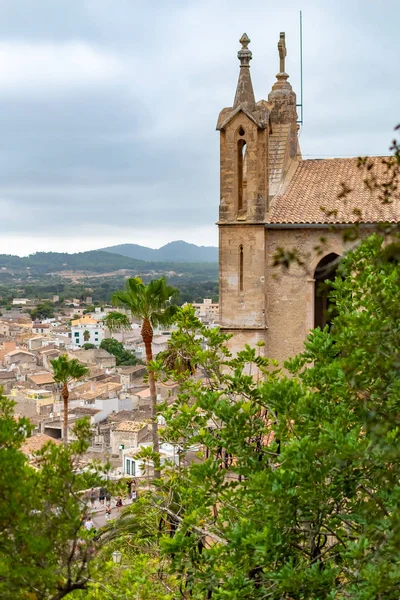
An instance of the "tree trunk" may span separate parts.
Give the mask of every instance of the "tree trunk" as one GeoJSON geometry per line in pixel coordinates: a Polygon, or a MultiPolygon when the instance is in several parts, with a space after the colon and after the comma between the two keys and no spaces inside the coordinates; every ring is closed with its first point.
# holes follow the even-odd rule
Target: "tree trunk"
{"type": "MultiPolygon", "coordinates": [[[[157,409],[157,400],[155,380],[154,373],[147,367],[150,392],[151,404],[152,430],[153,451],[159,455],[159,441],[158,432],[157,409]]],[[[144,319],[142,326],[141,333],[145,347],[147,365],[153,359],[152,350],[153,329],[148,319],[144,319]]],[[[160,470],[156,464],[154,467],[154,474],[155,478],[160,478],[160,470]]]]}
{"type": "Polygon", "coordinates": [[[63,399],[64,405],[63,429],[63,442],[66,446],[68,443],[68,406],[69,392],[68,388],[67,383],[64,383],[63,386],[61,394],[63,399]]]}

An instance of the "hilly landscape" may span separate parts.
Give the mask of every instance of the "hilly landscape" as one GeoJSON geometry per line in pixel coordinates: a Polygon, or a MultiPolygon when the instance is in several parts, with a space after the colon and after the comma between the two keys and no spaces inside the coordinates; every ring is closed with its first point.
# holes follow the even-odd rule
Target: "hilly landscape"
{"type": "Polygon", "coordinates": [[[154,249],[139,245],[127,243],[100,249],[102,251],[113,253],[139,260],[161,262],[196,263],[218,263],[218,248],[211,246],[199,246],[179,240],[168,243],[158,249],[154,249]]]}
{"type": "Polygon", "coordinates": [[[100,250],[70,254],[50,252],[38,252],[25,257],[10,255],[0,255],[0,278],[3,279],[12,276],[32,277],[68,273],[107,274],[123,270],[135,275],[150,273],[165,273],[174,272],[184,274],[217,274],[217,263],[176,262],[168,261],[145,261],[100,250]]]}
{"type": "MultiPolygon", "coordinates": [[[[198,254],[205,262],[192,262],[182,249],[179,261],[164,261],[155,259],[161,254],[148,254],[155,257],[151,262],[102,250],[96,250],[71,254],[51,252],[38,252],[25,257],[10,255],[0,255],[0,306],[8,306],[14,297],[21,296],[32,298],[46,298],[52,294],[82,298],[89,293],[95,302],[110,302],[113,291],[123,288],[127,277],[139,276],[145,281],[162,276],[166,276],[170,284],[179,289],[180,294],[179,303],[195,301],[199,302],[205,297],[218,298],[218,262],[207,262],[203,254],[198,254]]],[[[175,258],[175,253],[170,254],[175,258]]]]}

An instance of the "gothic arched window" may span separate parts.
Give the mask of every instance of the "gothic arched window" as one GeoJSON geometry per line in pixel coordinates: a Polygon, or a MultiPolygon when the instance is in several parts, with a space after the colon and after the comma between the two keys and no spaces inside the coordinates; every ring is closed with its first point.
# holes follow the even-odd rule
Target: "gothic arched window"
{"type": "Polygon", "coordinates": [[[314,301],[314,328],[319,326],[322,330],[325,325],[330,325],[335,315],[335,306],[330,298],[331,282],[334,281],[336,274],[338,255],[334,253],[330,253],[319,261],[314,273],[315,284],[314,301]]]}
{"type": "Polygon", "coordinates": [[[238,198],[238,211],[244,210],[245,206],[245,195],[246,181],[247,175],[245,167],[246,153],[246,141],[243,139],[239,139],[237,145],[237,174],[238,182],[237,180],[238,198]]]}

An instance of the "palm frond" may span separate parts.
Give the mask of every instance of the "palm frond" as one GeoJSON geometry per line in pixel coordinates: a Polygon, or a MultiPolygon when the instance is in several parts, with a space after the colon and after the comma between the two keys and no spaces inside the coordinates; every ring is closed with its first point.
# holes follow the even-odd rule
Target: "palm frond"
{"type": "Polygon", "coordinates": [[[131,329],[131,322],[127,316],[117,311],[112,311],[105,317],[104,322],[109,330],[112,332],[131,329]]]}
{"type": "Polygon", "coordinates": [[[170,301],[176,297],[178,290],[168,285],[165,276],[158,279],[151,280],[148,284],[144,284],[142,280],[136,277],[127,280],[125,290],[121,290],[114,293],[112,299],[114,306],[126,308],[133,316],[142,320],[146,319],[154,325],[164,325],[170,323],[176,310],[173,306],[169,305],[170,301]]]}
{"type": "Polygon", "coordinates": [[[53,377],[55,382],[64,384],[74,379],[79,379],[89,372],[88,368],[76,359],[69,359],[67,355],[63,354],[57,358],[50,361],[53,369],[53,377]]]}

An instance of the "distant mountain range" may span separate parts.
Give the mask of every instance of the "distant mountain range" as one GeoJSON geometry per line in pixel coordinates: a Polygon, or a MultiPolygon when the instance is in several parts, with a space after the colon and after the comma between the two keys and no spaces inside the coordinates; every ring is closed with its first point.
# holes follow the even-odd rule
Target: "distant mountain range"
{"type": "Polygon", "coordinates": [[[218,248],[211,246],[199,246],[180,240],[171,242],[163,246],[158,249],[154,249],[135,244],[123,244],[100,249],[102,251],[117,254],[138,260],[154,262],[204,263],[218,263],[218,248]]]}

